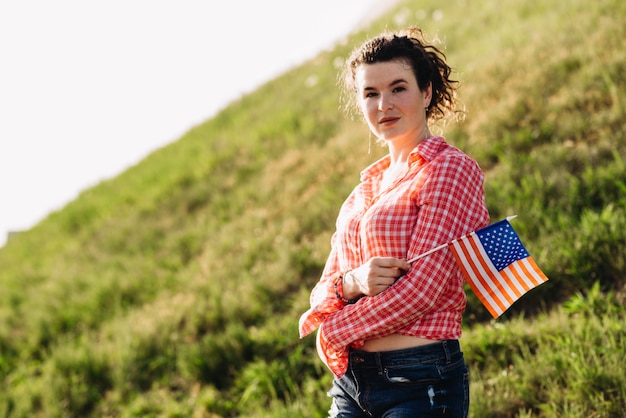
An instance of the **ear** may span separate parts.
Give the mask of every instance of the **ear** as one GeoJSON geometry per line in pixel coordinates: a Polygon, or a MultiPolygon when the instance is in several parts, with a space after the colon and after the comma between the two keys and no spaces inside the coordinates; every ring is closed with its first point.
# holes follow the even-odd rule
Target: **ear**
{"type": "Polygon", "coordinates": [[[432,83],[429,83],[428,87],[422,91],[423,95],[423,100],[424,108],[426,108],[430,107],[431,102],[432,98],[432,83]]]}

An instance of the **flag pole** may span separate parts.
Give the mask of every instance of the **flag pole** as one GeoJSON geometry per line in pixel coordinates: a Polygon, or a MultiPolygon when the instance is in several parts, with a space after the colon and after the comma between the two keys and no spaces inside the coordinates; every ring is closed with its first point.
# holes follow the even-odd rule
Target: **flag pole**
{"type": "MultiPolygon", "coordinates": [[[[446,243],[438,246],[432,249],[413,258],[407,261],[410,264],[424,257],[442,249],[448,246],[448,243],[446,243]]],[[[517,217],[517,215],[513,215],[506,217],[506,220],[509,221],[517,217]]]]}
{"type": "Polygon", "coordinates": [[[448,246],[447,242],[446,244],[441,245],[432,249],[413,258],[407,261],[410,264],[426,256],[431,254],[448,246]]]}

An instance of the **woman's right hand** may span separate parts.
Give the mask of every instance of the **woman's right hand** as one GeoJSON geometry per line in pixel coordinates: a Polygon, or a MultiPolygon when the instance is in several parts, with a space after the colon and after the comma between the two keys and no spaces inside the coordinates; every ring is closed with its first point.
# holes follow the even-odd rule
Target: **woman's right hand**
{"type": "Polygon", "coordinates": [[[362,296],[373,296],[378,294],[385,290],[409,270],[410,265],[406,260],[390,257],[373,257],[369,261],[357,268],[349,271],[344,276],[342,288],[344,297],[348,299],[355,299],[362,296]]]}

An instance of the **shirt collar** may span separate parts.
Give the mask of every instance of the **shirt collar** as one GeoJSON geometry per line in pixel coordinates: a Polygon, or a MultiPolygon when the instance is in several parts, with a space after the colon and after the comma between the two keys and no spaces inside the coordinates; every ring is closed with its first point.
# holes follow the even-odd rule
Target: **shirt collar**
{"type": "MultiPolygon", "coordinates": [[[[411,152],[408,159],[410,166],[421,158],[428,162],[432,161],[438,153],[442,145],[445,144],[445,139],[440,136],[432,136],[419,143],[411,152]]],[[[378,175],[388,167],[390,163],[390,156],[386,155],[363,170],[361,172],[361,181],[363,181],[378,175]]]]}

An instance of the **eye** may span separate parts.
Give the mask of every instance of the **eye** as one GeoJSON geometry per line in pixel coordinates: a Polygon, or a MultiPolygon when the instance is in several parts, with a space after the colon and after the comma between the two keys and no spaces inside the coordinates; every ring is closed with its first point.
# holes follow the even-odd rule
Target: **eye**
{"type": "Polygon", "coordinates": [[[397,86],[399,87],[395,87],[393,90],[394,93],[402,92],[406,90],[407,89],[403,86],[397,86]]]}
{"type": "Polygon", "coordinates": [[[370,98],[375,97],[379,94],[378,93],[371,91],[367,92],[365,92],[364,95],[365,98],[370,98]]]}

